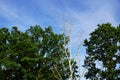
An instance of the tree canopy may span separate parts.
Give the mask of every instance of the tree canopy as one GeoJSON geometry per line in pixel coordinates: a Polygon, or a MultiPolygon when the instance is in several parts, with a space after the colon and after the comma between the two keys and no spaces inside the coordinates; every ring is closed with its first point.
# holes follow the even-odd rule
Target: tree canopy
{"type": "MultiPolygon", "coordinates": [[[[34,26],[32,26],[27,30],[23,32],[19,30],[18,29],[17,27],[13,27],[11,31],[7,28],[1,28],[0,31],[0,79],[3,80],[58,80],[56,79],[62,77],[63,80],[65,80],[69,78],[70,71],[69,68],[68,61],[65,55],[65,51],[64,51],[65,49],[68,55],[69,53],[69,51],[65,47],[69,40],[69,38],[63,34],[56,34],[53,32],[51,27],[46,27],[48,28],[43,29],[38,25],[34,26]]],[[[76,72],[77,67],[75,64],[74,60],[71,61],[74,62],[73,70],[74,72],[73,76],[74,76],[75,78],[77,70],[76,72]]]]}
{"type": "Polygon", "coordinates": [[[83,67],[84,66],[87,70],[87,71],[85,75],[86,79],[95,80],[119,80],[120,78],[120,26],[116,27],[114,27],[109,23],[106,24],[98,25],[98,28],[90,34],[90,38],[85,40],[84,43],[85,48],[86,46],[86,50],[87,56],[85,58],[83,67]]]}

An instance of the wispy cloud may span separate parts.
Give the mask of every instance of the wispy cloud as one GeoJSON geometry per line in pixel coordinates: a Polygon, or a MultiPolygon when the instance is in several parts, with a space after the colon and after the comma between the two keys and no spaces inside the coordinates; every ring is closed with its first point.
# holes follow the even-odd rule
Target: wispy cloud
{"type": "Polygon", "coordinates": [[[22,25],[29,24],[29,25],[36,24],[41,24],[45,23],[46,24],[52,25],[54,26],[52,22],[58,21],[57,20],[60,16],[65,17],[67,17],[70,24],[72,24],[74,28],[73,29],[73,33],[76,33],[74,34],[81,32],[84,34],[88,35],[91,31],[95,29],[97,24],[99,23],[103,23],[110,22],[115,25],[119,23],[116,21],[114,13],[115,11],[117,1],[115,0],[98,0],[100,1],[92,0],[80,0],[82,1],[76,0],[72,0],[68,2],[69,1],[63,0],[60,1],[56,0],[37,0],[35,1],[31,1],[32,3],[31,5],[27,5],[26,3],[30,3],[29,2],[25,2],[26,6],[23,7],[22,5],[18,8],[18,6],[14,6],[15,3],[7,3],[3,1],[0,2],[0,15],[4,16],[8,22],[10,22],[16,24],[24,24],[22,25]],[[36,8],[33,12],[33,9],[29,8],[26,8],[26,7],[32,6],[36,8]],[[31,11],[34,14],[30,14],[31,11]],[[38,13],[37,15],[35,14],[38,13]],[[39,18],[41,19],[38,19],[39,18]]]}
{"type": "MultiPolygon", "coordinates": [[[[36,21],[32,18],[28,15],[30,14],[25,13],[21,8],[21,10],[17,8],[19,7],[17,7],[12,4],[1,2],[0,5],[0,16],[4,17],[5,18],[3,19],[8,21],[8,23],[6,23],[6,27],[8,25],[10,27],[14,26],[18,26],[21,30],[24,30],[28,28],[24,26],[31,25],[35,25],[36,23],[36,21]]],[[[2,23],[1,24],[2,26],[2,23]]]]}
{"type": "Polygon", "coordinates": [[[89,2],[87,5],[87,7],[89,7],[88,11],[83,12],[85,11],[71,10],[70,10],[68,14],[71,18],[72,21],[74,25],[74,32],[77,31],[78,31],[78,32],[82,30],[83,34],[84,36],[84,34],[87,35],[97,27],[97,24],[102,23],[110,22],[114,25],[116,25],[114,26],[118,25],[118,21],[116,21],[114,12],[116,11],[113,9],[117,8],[115,6],[115,2],[104,2],[106,1],[102,2],[104,1],[101,2],[101,0],[98,4],[97,1],[94,2],[93,4],[93,2],[89,2]],[[97,5],[100,5],[96,7],[97,6],[93,6],[95,5],[95,2],[96,2],[97,5]]]}
{"type": "Polygon", "coordinates": [[[110,22],[114,25],[118,25],[118,22],[115,17],[115,13],[117,1],[115,0],[98,0],[100,1],[92,0],[80,0],[82,1],[76,0],[72,0],[68,2],[69,1],[62,0],[62,3],[61,1],[51,0],[53,1],[45,0],[40,0],[39,2],[39,0],[36,2],[39,7],[39,10],[43,11],[46,15],[51,16],[51,19],[58,19],[60,16],[65,17],[66,17],[68,21],[73,27],[72,30],[73,28],[73,33],[75,36],[77,32],[78,33],[82,32],[82,36],[83,34],[84,38],[87,38],[89,33],[93,31],[96,27],[97,29],[97,24],[101,23],[99,24],[110,22]],[[75,5],[76,3],[77,5],[77,6],[75,5]]]}
{"type": "MultiPolygon", "coordinates": [[[[63,22],[65,17],[66,19],[67,17],[68,23],[71,26],[67,26],[68,29],[70,29],[72,25],[72,36],[71,41],[72,39],[72,44],[77,45],[78,43],[78,36],[81,35],[82,35],[82,40],[89,37],[89,35],[96,27],[97,29],[97,24],[107,23],[108,22],[112,23],[112,25],[116,26],[120,23],[119,22],[116,18],[116,9],[118,8],[117,3],[118,5],[118,1],[116,0],[96,0],[98,1],[94,0],[80,0],[82,1],[76,0],[72,0],[68,1],[64,0],[59,1],[55,0],[38,0],[33,2],[38,6],[39,9],[37,10],[41,10],[45,15],[51,17],[48,19],[53,20],[55,20],[59,22],[57,19],[62,16],[63,18],[63,22]]],[[[57,27],[54,28],[59,28],[60,25],[59,24],[56,26],[56,24],[54,25],[52,25],[57,27]]],[[[49,25],[53,24],[55,23],[52,23],[49,25]]]]}

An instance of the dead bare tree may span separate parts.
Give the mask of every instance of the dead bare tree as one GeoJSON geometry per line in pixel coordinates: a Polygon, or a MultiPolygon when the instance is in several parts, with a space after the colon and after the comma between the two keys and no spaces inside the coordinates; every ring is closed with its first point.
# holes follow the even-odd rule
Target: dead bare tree
{"type": "MultiPolygon", "coordinates": [[[[73,27],[68,23],[66,19],[60,19],[59,20],[60,24],[59,22],[60,28],[61,33],[63,33],[67,36],[69,36],[70,40],[67,46],[64,46],[69,49],[70,54],[68,56],[68,52],[67,54],[66,50],[67,49],[63,50],[65,54],[69,64],[70,75],[69,76],[69,80],[73,80],[78,79],[76,80],[81,80],[81,79],[83,76],[85,72],[85,70],[82,71],[82,73],[80,68],[82,67],[80,67],[81,61],[79,53],[81,45],[82,45],[81,36],[78,36],[77,48],[75,52],[73,52],[77,55],[73,58],[72,55],[73,54],[72,51],[73,53],[72,48],[72,44],[73,46],[72,41],[72,29],[73,27]],[[73,68],[74,63],[71,61],[74,59],[77,64],[78,68],[78,73],[79,77],[75,78],[73,78],[73,71],[74,73],[72,66],[73,68]],[[60,21],[62,20],[62,22],[60,21]]],[[[55,77],[59,80],[63,80],[60,74],[57,69],[57,67],[55,64],[54,69],[53,71],[52,71],[55,77]],[[54,73],[57,72],[57,74],[54,73]]],[[[66,40],[65,39],[67,38],[64,37],[64,44],[66,40]]],[[[63,66],[64,68],[64,64],[62,64],[63,66]]]]}

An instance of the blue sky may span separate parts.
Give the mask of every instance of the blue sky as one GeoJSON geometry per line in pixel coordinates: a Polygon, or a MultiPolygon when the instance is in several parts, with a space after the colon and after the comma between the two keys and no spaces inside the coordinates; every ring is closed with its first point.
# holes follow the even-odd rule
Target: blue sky
{"type": "Polygon", "coordinates": [[[82,31],[85,33],[89,33],[97,27],[95,26],[99,23],[103,23],[110,22],[114,25],[118,25],[120,20],[119,13],[120,13],[119,10],[120,6],[119,5],[119,1],[117,0],[58,0],[60,1],[56,0],[0,0],[0,27],[6,26],[7,27],[17,26],[22,28],[20,29],[27,29],[30,25],[34,25],[39,24],[43,27],[50,25],[54,28],[57,29],[59,25],[58,24],[59,20],[58,22],[59,17],[66,18],[70,24],[72,24],[75,30],[77,29],[77,32],[82,31]]]}
{"type": "MultiPolygon", "coordinates": [[[[60,24],[64,23],[65,20],[68,20],[67,21],[70,26],[67,26],[67,30],[68,29],[72,26],[72,36],[71,40],[72,42],[72,46],[74,47],[77,45],[78,41],[78,36],[81,35],[81,41],[84,39],[89,37],[89,33],[91,33],[96,27],[97,29],[97,24],[107,23],[108,22],[112,23],[112,25],[116,26],[120,24],[120,15],[119,17],[120,11],[120,1],[118,0],[0,0],[0,28],[2,27],[6,27],[10,28],[13,26],[17,26],[19,29],[24,31],[25,30],[29,28],[29,26],[33,26],[37,24],[43,26],[41,27],[46,27],[50,25],[56,33],[60,31],[60,24]]],[[[81,48],[80,53],[82,60],[84,59],[85,51],[85,49],[82,45],[81,48]]],[[[76,49],[73,49],[73,53],[74,51],[76,49]]]]}
{"type": "MultiPolygon", "coordinates": [[[[42,26],[43,27],[52,26],[54,31],[57,32],[60,30],[60,26],[59,22],[62,21],[64,21],[64,19],[67,19],[67,21],[71,26],[72,24],[72,29],[73,35],[77,34],[81,34],[84,38],[87,38],[89,33],[93,31],[93,30],[98,27],[96,25],[100,23],[100,24],[110,22],[114,25],[116,26],[119,24],[120,20],[120,15],[119,17],[120,11],[119,12],[120,6],[120,1],[118,0],[58,0],[60,1],[56,0],[0,0],[0,27],[7,27],[11,28],[13,26],[18,26],[20,30],[25,30],[29,28],[29,26],[38,24],[42,26]],[[62,18],[61,20],[59,19],[62,18]]],[[[76,42],[76,40],[77,36],[74,36],[74,40],[72,41],[76,42]]]]}

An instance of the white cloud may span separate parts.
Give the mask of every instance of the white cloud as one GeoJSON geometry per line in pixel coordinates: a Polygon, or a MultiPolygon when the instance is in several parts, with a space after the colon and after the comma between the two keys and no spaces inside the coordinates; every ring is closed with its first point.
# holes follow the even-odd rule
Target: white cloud
{"type": "Polygon", "coordinates": [[[13,5],[2,2],[0,4],[0,15],[5,18],[3,19],[6,20],[10,23],[6,23],[6,25],[10,26],[11,29],[12,26],[16,26],[20,28],[19,29],[24,31],[24,30],[28,29],[28,26],[33,25],[37,24],[36,23],[36,21],[27,14],[23,11],[25,10],[21,10],[16,7],[13,5]]]}
{"type": "MultiPolygon", "coordinates": [[[[74,10],[70,10],[73,8],[68,9],[67,14],[66,12],[67,16],[71,19],[71,22],[69,22],[73,24],[73,32],[74,34],[72,35],[76,35],[76,33],[81,33],[82,31],[82,35],[84,38],[88,38],[89,34],[96,28],[97,28],[97,24],[107,23],[108,22],[112,23],[112,25],[117,26],[119,24],[115,18],[115,11],[116,5],[115,7],[116,2],[110,1],[108,2],[107,0],[106,2],[103,0],[104,1],[100,1],[88,2],[88,6],[86,6],[91,8],[89,10],[84,12],[85,11],[74,10]],[[94,4],[96,3],[97,5],[94,4]]],[[[76,42],[75,39],[72,40],[75,42],[76,42]]],[[[74,36],[73,39],[74,38],[75,38],[74,36]]],[[[77,35],[76,37],[77,38],[77,35]]]]}

